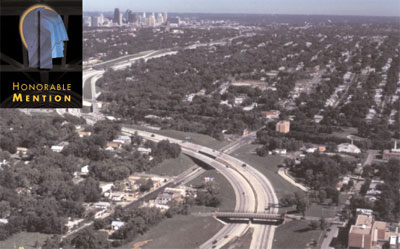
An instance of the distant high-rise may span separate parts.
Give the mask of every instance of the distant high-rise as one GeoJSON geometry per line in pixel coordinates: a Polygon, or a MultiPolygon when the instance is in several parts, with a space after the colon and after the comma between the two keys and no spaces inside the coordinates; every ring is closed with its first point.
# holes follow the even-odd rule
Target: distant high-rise
{"type": "Polygon", "coordinates": [[[91,25],[91,17],[90,16],[88,17],[89,16],[84,16],[83,18],[84,26],[86,26],[90,27],[91,25]]]}
{"type": "Polygon", "coordinates": [[[156,24],[156,19],[155,18],[154,11],[148,19],[148,25],[152,27],[156,24]]]}
{"type": "Polygon", "coordinates": [[[132,13],[130,21],[132,23],[137,23],[138,21],[138,15],[136,13],[132,13]]]}
{"type": "Polygon", "coordinates": [[[123,23],[121,22],[120,21],[120,12],[118,8],[115,8],[114,13],[114,15],[113,22],[118,24],[120,25],[123,23]]]}
{"type": "Polygon", "coordinates": [[[99,26],[102,26],[104,22],[104,17],[103,13],[101,13],[98,19],[98,22],[99,26]]]}
{"type": "Polygon", "coordinates": [[[148,23],[148,21],[146,17],[146,12],[143,12],[142,16],[141,17],[141,24],[143,25],[147,25],[148,23]]]}
{"type": "Polygon", "coordinates": [[[123,23],[123,15],[121,12],[119,15],[119,25],[122,25],[123,23]]]}
{"type": "Polygon", "coordinates": [[[157,20],[157,24],[161,24],[165,21],[164,20],[162,13],[158,13],[157,20]]]}
{"type": "Polygon", "coordinates": [[[127,10],[126,13],[126,19],[127,23],[135,23],[137,22],[137,18],[136,14],[131,11],[132,10],[127,10]]]}
{"type": "Polygon", "coordinates": [[[167,22],[168,16],[167,12],[164,12],[163,15],[163,21],[166,22],[167,22]]]}
{"type": "Polygon", "coordinates": [[[94,27],[98,27],[99,25],[99,17],[95,16],[92,16],[91,19],[91,26],[94,27]]]}

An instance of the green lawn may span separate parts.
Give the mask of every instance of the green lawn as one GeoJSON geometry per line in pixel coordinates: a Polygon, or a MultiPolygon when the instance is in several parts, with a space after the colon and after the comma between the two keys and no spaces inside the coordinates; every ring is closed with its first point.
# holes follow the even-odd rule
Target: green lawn
{"type": "Polygon", "coordinates": [[[295,221],[291,221],[278,227],[275,232],[274,240],[272,248],[277,249],[292,249],[315,248],[319,248],[318,245],[312,248],[311,243],[313,240],[318,241],[322,232],[321,230],[310,230],[309,226],[310,222],[301,220],[297,220],[295,221]]]}
{"type": "Polygon", "coordinates": [[[178,249],[182,248],[189,249],[194,249],[209,239],[223,227],[221,223],[210,217],[203,217],[178,215],[170,219],[166,219],[156,226],[151,228],[149,231],[142,236],[139,236],[131,243],[119,249],[131,249],[135,243],[140,243],[143,245],[139,248],[146,249],[178,249]]]}
{"type": "Polygon", "coordinates": [[[354,127],[349,127],[345,128],[341,128],[344,130],[342,131],[333,132],[332,134],[337,137],[342,138],[347,138],[347,136],[352,135],[356,135],[358,133],[358,129],[354,127]]]}
{"type": "MultiPolygon", "coordinates": [[[[322,205],[323,204],[315,203],[311,203],[310,207],[307,210],[305,214],[307,216],[331,218],[335,217],[336,213],[340,211],[344,204],[347,198],[347,194],[341,192],[339,198],[340,202],[340,206],[339,207],[335,205],[328,202],[322,205]]],[[[285,212],[285,210],[288,214],[292,214],[301,216],[303,214],[296,212],[295,206],[291,206],[293,207],[280,208],[280,212],[285,212]]]]}
{"type": "Polygon", "coordinates": [[[151,133],[162,135],[181,140],[183,140],[204,146],[206,146],[210,148],[217,149],[221,148],[226,145],[229,144],[229,141],[220,141],[214,138],[207,135],[199,134],[195,133],[178,131],[174,130],[155,130],[143,127],[136,125],[125,125],[128,127],[132,127],[133,129],[144,130],[142,131],[153,132],[151,133]]]}
{"type": "Polygon", "coordinates": [[[34,248],[36,241],[41,245],[43,244],[46,239],[51,237],[52,235],[37,233],[22,232],[15,234],[10,237],[6,240],[4,241],[0,241],[0,248],[3,249],[12,249],[22,247],[25,249],[34,249],[34,248]]]}
{"type": "Polygon", "coordinates": [[[306,216],[322,217],[327,218],[331,218],[335,217],[335,215],[340,209],[337,207],[333,205],[331,205],[325,206],[314,203],[312,203],[309,208],[306,212],[306,216]]]}
{"type": "Polygon", "coordinates": [[[220,141],[207,135],[200,134],[187,132],[183,132],[174,130],[161,130],[160,133],[162,135],[169,136],[178,139],[183,140],[204,146],[214,149],[218,149],[230,143],[227,141],[220,141]]]}
{"type": "Polygon", "coordinates": [[[231,155],[238,158],[252,166],[258,170],[267,177],[273,186],[277,195],[278,199],[288,193],[297,192],[301,190],[291,184],[278,175],[278,165],[283,162],[284,158],[280,156],[276,155],[272,155],[264,157],[261,157],[254,153],[255,149],[260,145],[249,144],[251,145],[245,145],[234,151],[231,155]]]}
{"type": "Polygon", "coordinates": [[[215,170],[208,170],[198,177],[189,182],[187,185],[194,185],[192,186],[198,185],[202,183],[201,181],[203,177],[215,177],[215,182],[219,190],[219,195],[221,198],[221,204],[217,208],[198,206],[194,206],[190,209],[192,213],[201,212],[211,212],[217,209],[220,211],[233,211],[235,206],[236,200],[234,191],[231,185],[227,179],[221,174],[215,170]]]}
{"type": "Polygon", "coordinates": [[[190,159],[190,158],[185,155],[181,153],[181,155],[177,158],[164,160],[163,162],[150,169],[148,173],[160,175],[165,176],[176,176],[193,166],[196,164],[190,159]]]}

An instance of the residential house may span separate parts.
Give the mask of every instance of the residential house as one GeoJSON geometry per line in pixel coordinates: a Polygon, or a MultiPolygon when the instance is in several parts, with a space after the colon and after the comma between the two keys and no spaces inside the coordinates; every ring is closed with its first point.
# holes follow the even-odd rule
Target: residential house
{"type": "Polygon", "coordinates": [[[26,155],[26,154],[28,151],[28,149],[24,147],[17,147],[16,149],[17,153],[21,153],[22,155],[26,155]]]}
{"type": "Polygon", "coordinates": [[[94,203],[94,207],[100,209],[109,209],[111,206],[112,205],[108,202],[96,202],[98,203],[94,203]]]}
{"type": "Polygon", "coordinates": [[[81,176],[85,176],[89,175],[89,165],[86,165],[82,167],[81,170],[80,174],[81,176]]]}
{"type": "Polygon", "coordinates": [[[400,159],[400,149],[397,148],[397,141],[395,141],[394,146],[394,148],[389,151],[390,150],[384,150],[383,153],[383,160],[389,160],[393,158],[396,159],[400,159]]]}
{"type": "Polygon", "coordinates": [[[112,221],[111,225],[111,229],[115,231],[119,230],[121,228],[125,225],[125,222],[119,221],[112,221]]]}
{"type": "Polygon", "coordinates": [[[155,200],[156,205],[157,204],[160,204],[165,205],[173,199],[171,194],[167,193],[160,193],[155,200]]]}
{"type": "Polygon", "coordinates": [[[64,146],[57,145],[53,145],[52,147],[51,145],[51,150],[54,152],[61,153],[64,148],[64,146]]]}
{"type": "Polygon", "coordinates": [[[107,148],[111,148],[113,150],[121,148],[121,143],[116,142],[112,141],[114,142],[107,142],[106,147],[107,148]]]}
{"type": "Polygon", "coordinates": [[[358,147],[353,144],[346,143],[342,143],[343,144],[339,144],[337,147],[338,152],[350,153],[357,154],[361,153],[361,151],[358,147]]]}
{"type": "Polygon", "coordinates": [[[152,150],[151,148],[139,147],[138,146],[137,151],[140,152],[142,154],[149,154],[153,151],[152,150]]]}
{"type": "Polygon", "coordinates": [[[91,136],[91,132],[81,131],[82,130],[77,130],[77,134],[80,135],[78,136],[82,138],[83,137],[91,136]]]}
{"type": "Polygon", "coordinates": [[[269,119],[278,119],[280,115],[280,111],[278,110],[273,110],[269,111],[265,111],[260,113],[262,114],[264,118],[269,119]]]}

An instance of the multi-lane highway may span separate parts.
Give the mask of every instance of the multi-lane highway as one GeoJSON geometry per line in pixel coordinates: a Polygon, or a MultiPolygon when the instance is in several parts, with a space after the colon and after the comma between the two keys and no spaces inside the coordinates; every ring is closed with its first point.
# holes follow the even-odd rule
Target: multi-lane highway
{"type": "MultiPolygon", "coordinates": [[[[122,132],[129,134],[137,133],[146,139],[155,141],[159,141],[167,139],[171,142],[179,144],[181,146],[183,153],[202,161],[213,167],[226,177],[231,184],[234,190],[236,199],[236,205],[234,211],[241,212],[247,212],[262,213],[266,212],[275,214],[278,213],[277,205],[278,200],[272,186],[267,178],[254,168],[235,158],[225,153],[195,144],[139,130],[123,127],[122,132]]],[[[213,248],[220,248],[230,241],[231,238],[244,234],[249,226],[246,224],[226,224],[220,231],[199,247],[202,249],[213,248]]],[[[267,249],[272,247],[275,226],[262,224],[252,224],[254,231],[250,249],[267,249]]]]}
{"type": "MultiPolygon", "coordinates": [[[[231,184],[234,190],[236,199],[236,203],[234,211],[241,212],[251,212],[258,213],[262,212],[279,213],[276,205],[278,201],[272,186],[267,178],[255,169],[241,161],[224,153],[224,151],[218,151],[202,146],[171,138],[128,128],[123,128],[122,131],[131,134],[137,131],[139,135],[149,140],[160,141],[166,139],[181,145],[183,153],[198,159],[213,167],[226,177],[231,184]]],[[[141,59],[147,60],[177,52],[177,49],[163,49],[155,51],[148,51],[133,55],[123,57],[85,68],[84,75],[84,89],[89,83],[91,89],[86,91],[86,95],[84,99],[91,102],[93,106],[93,112],[88,116],[96,118],[99,115],[97,103],[96,81],[101,78],[107,68],[112,68],[116,70],[122,69],[141,59]]],[[[233,238],[244,234],[250,226],[247,224],[226,224],[220,231],[199,247],[202,249],[217,248],[221,248],[233,238]]],[[[275,230],[275,226],[258,224],[252,224],[254,231],[250,249],[267,249],[271,248],[275,230]]],[[[227,153],[244,143],[248,142],[246,138],[232,147],[226,148],[227,153]]],[[[229,42],[241,36],[223,39],[217,42],[229,42]]],[[[196,44],[194,48],[189,46],[183,49],[192,49],[204,44],[196,44]]],[[[254,135],[247,138],[252,140],[254,135]]]]}

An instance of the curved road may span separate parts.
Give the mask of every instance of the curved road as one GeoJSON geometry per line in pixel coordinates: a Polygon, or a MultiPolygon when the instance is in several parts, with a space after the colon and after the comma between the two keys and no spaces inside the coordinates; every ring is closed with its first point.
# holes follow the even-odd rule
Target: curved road
{"type": "MultiPolygon", "coordinates": [[[[276,205],[278,201],[272,186],[267,178],[251,166],[242,167],[243,162],[222,152],[216,151],[206,147],[159,135],[153,135],[150,133],[127,128],[123,128],[123,132],[132,133],[136,132],[147,139],[158,141],[167,139],[172,142],[180,144],[184,153],[194,157],[208,164],[216,169],[227,178],[233,187],[236,199],[235,211],[242,212],[263,212],[278,213],[276,205]],[[200,150],[216,158],[212,158],[199,153],[200,150]],[[270,204],[274,204],[270,209],[270,204]]],[[[106,66],[117,70],[122,69],[141,59],[149,59],[175,53],[174,49],[163,49],[156,51],[147,51],[124,58],[111,60],[100,65],[95,65],[91,68],[85,68],[83,77],[84,87],[91,83],[91,89],[90,96],[84,96],[84,100],[92,102],[93,106],[93,113],[91,114],[95,119],[99,115],[97,103],[96,102],[97,94],[95,90],[95,83],[104,74],[106,66]]],[[[243,235],[249,227],[247,224],[226,224],[221,230],[210,239],[200,246],[200,249],[221,248],[234,237],[243,235]]],[[[250,249],[271,249],[274,235],[275,226],[252,224],[254,231],[250,249]]],[[[229,41],[239,37],[224,39],[229,41]]]]}
{"type": "MultiPolygon", "coordinates": [[[[244,163],[238,159],[224,153],[199,145],[139,130],[123,127],[121,132],[132,134],[136,133],[146,139],[155,141],[168,140],[181,146],[183,153],[196,158],[204,162],[213,167],[224,175],[232,185],[235,191],[236,201],[235,211],[248,212],[259,212],[279,213],[277,208],[278,200],[271,184],[267,178],[254,168],[248,165],[243,167],[244,163]],[[204,155],[203,153],[209,154],[211,157],[204,155]]],[[[233,237],[242,235],[248,228],[248,224],[227,224],[216,234],[202,245],[200,247],[201,249],[216,248],[220,248],[226,244],[233,237]],[[229,237],[225,238],[227,234],[229,237]]],[[[273,238],[276,226],[260,224],[252,224],[254,231],[250,249],[267,249],[272,247],[273,238]]]]}

